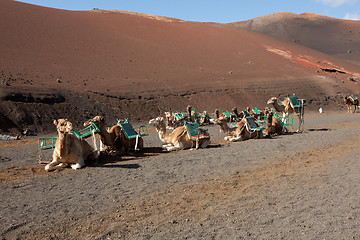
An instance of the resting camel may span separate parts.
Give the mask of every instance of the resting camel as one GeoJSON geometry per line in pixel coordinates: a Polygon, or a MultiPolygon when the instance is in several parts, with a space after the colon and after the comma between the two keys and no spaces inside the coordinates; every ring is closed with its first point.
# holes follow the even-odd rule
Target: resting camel
{"type": "Polygon", "coordinates": [[[286,117],[293,113],[293,114],[298,115],[299,121],[298,132],[304,131],[304,107],[293,107],[290,101],[290,99],[288,96],[284,101],[283,100],[281,106],[278,102],[278,99],[275,97],[271,97],[267,102],[267,104],[271,104],[276,110],[276,111],[280,113],[282,112],[283,113],[283,117],[286,117]]]}
{"type": "Polygon", "coordinates": [[[273,117],[273,112],[266,111],[265,113],[266,115],[266,124],[265,135],[268,136],[275,135],[279,135],[283,134],[287,132],[287,128],[284,126],[283,125],[277,117],[273,117]]]}
{"type": "Polygon", "coordinates": [[[228,122],[227,118],[223,116],[220,114],[219,118],[215,119],[214,123],[220,126],[221,129],[227,136],[223,138],[228,141],[232,141],[233,142],[241,140],[254,139],[261,138],[263,137],[262,130],[252,131],[250,128],[248,123],[244,117],[240,122],[236,123],[235,127],[229,127],[227,122],[228,122]]]}
{"type": "Polygon", "coordinates": [[[173,129],[177,127],[176,125],[177,125],[176,117],[170,112],[165,112],[166,124],[166,128],[169,129],[173,129]]]}
{"type": "MultiPolygon", "coordinates": [[[[168,151],[180,150],[182,149],[191,148],[197,145],[196,141],[191,140],[188,134],[186,126],[182,126],[178,127],[169,134],[166,133],[166,129],[165,122],[163,117],[158,117],[149,121],[149,124],[155,126],[157,132],[158,132],[160,140],[164,143],[166,144],[162,147],[168,151]]],[[[210,138],[205,138],[207,139],[203,139],[199,140],[198,146],[202,148],[206,148],[209,144],[210,142],[210,138]]],[[[204,135],[208,136],[207,132],[203,131],[204,135]]]]}
{"type": "Polygon", "coordinates": [[[210,123],[210,117],[208,113],[206,112],[208,111],[204,111],[202,114],[202,117],[199,118],[199,125],[202,126],[209,125],[210,123]]]}
{"type": "Polygon", "coordinates": [[[355,113],[357,108],[359,107],[359,99],[357,97],[351,96],[345,96],[344,99],[344,101],[347,106],[348,111],[346,112],[351,113],[351,106],[355,106],[354,107],[353,113],[355,113]]]}
{"type": "Polygon", "coordinates": [[[75,170],[80,168],[85,165],[85,159],[90,156],[96,157],[94,152],[91,146],[84,140],[79,138],[71,132],[72,128],[72,124],[66,119],[57,119],[59,120],[54,120],[54,124],[57,126],[58,138],[56,142],[55,148],[53,152],[53,161],[45,166],[45,170],[50,171],[57,169],[66,167],[69,165],[75,170]]]}
{"type": "MultiPolygon", "coordinates": [[[[136,142],[135,138],[131,139],[127,139],[125,134],[119,125],[115,125],[111,127],[109,131],[107,131],[104,117],[100,116],[97,116],[91,119],[90,119],[84,123],[84,127],[88,127],[92,122],[98,127],[100,131],[99,135],[102,143],[106,146],[105,151],[109,151],[114,155],[122,155],[126,153],[130,148],[135,149],[136,142]]],[[[138,145],[137,147],[140,151],[143,147],[143,140],[140,136],[138,139],[138,145]]]]}

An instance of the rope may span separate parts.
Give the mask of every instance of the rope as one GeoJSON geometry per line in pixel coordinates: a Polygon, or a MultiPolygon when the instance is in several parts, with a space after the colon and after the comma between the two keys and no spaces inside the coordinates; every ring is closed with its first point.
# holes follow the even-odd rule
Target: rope
{"type": "Polygon", "coordinates": [[[136,137],[135,150],[134,148],[135,151],[138,150],[137,148],[139,135],[137,135],[136,137]]]}

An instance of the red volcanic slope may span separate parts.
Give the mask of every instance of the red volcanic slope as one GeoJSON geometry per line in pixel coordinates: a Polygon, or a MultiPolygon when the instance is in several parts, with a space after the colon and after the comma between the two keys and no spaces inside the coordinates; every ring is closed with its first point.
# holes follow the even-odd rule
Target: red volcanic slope
{"type": "Polygon", "coordinates": [[[358,65],[305,47],[293,42],[278,39],[264,34],[227,24],[188,22],[174,19],[120,11],[69,11],[53,9],[7,0],[0,0],[0,83],[0,131],[6,131],[11,128],[18,129],[29,127],[35,131],[53,130],[52,119],[66,117],[78,124],[92,116],[101,114],[111,122],[120,117],[125,117],[131,120],[147,120],[169,110],[184,110],[189,103],[200,111],[204,110],[212,112],[215,108],[229,109],[235,106],[242,109],[248,106],[263,108],[270,97],[275,96],[281,97],[295,92],[299,97],[308,99],[308,109],[317,109],[319,105],[337,109],[343,105],[342,94],[358,94],[359,90],[358,82],[348,80],[350,76],[359,77],[358,65]]]}
{"type": "MultiPolygon", "coordinates": [[[[307,78],[317,75],[314,69],[296,63],[271,52],[267,48],[279,48],[303,55],[309,55],[320,61],[327,59],[340,67],[347,64],[335,59],[292,43],[282,41],[243,29],[239,29],[212,24],[172,20],[164,21],[144,16],[108,11],[76,12],[45,8],[7,0],[1,0],[0,5],[0,27],[2,34],[0,41],[0,64],[2,72],[10,72],[31,79],[32,87],[61,88],[72,90],[89,90],[119,92],[136,92],[140,90],[155,91],[162,89],[172,90],[197,89],[213,89],[246,85],[254,81],[268,81],[307,78]],[[55,83],[58,77],[63,84],[55,83]]],[[[347,66],[349,72],[355,72],[354,66],[347,66]]]]}
{"type": "Polygon", "coordinates": [[[241,22],[232,23],[229,25],[232,25],[256,31],[282,39],[295,42],[302,45],[325,53],[334,56],[346,59],[360,62],[360,21],[341,20],[311,13],[296,14],[284,12],[268,15],[241,22]]]}

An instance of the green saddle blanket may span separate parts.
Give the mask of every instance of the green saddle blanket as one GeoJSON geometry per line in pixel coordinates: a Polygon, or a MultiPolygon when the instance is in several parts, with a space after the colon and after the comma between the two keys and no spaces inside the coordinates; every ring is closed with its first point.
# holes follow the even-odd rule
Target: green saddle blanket
{"type": "Polygon", "coordinates": [[[185,125],[187,129],[188,134],[190,138],[190,139],[195,140],[199,139],[210,138],[210,136],[204,134],[201,130],[197,122],[193,123],[186,122],[185,125]]]}

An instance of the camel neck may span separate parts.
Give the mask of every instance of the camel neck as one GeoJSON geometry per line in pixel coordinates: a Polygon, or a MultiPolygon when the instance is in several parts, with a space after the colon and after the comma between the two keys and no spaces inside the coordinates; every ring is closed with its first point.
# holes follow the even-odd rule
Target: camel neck
{"type": "Polygon", "coordinates": [[[223,132],[227,135],[232,134],[230,133],[234,130],[228,126],[227,122],[223,122],[220,126],[223,132]]]}

